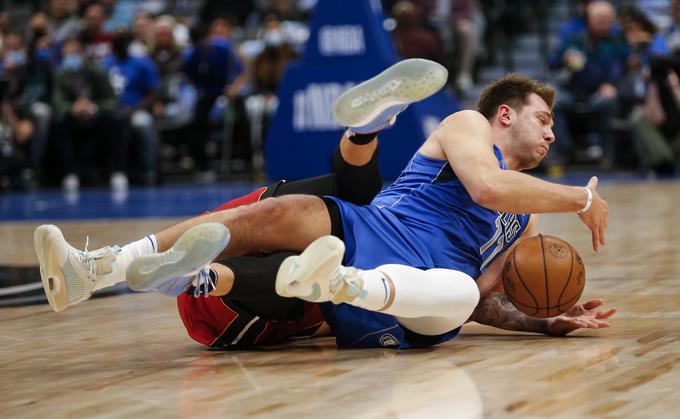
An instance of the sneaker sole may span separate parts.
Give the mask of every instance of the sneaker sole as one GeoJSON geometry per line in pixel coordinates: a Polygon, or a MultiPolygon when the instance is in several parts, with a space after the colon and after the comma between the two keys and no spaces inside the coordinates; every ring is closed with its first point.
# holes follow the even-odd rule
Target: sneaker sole
{"type": "Polygon", "coordinates": [[[277,274],[275,286],[277,294],[284,297],[298,297],[310,301],[317,301],[321,295],[321,286],[316,278],[320,276],[322,272],[328,272],[333,269],[333,265],[340,266],[345,250],[344,243],[336,237],[332,236],[325,236],[315,241],[307,247],[301,255],[286,258],[280,266],[277,274]],[[306,295],[290,294],[289,289],[295,282],[306,283],[312,282],[312,294],[306,295]]]}
{"type": "Polygon", "coordinates": [[[439,91],[447,81],[448,75],[446,68],[435,62],[423,59],[409,59],[397,63],[376,76],[350,89],[338,97],[333,107],[333,115],[335,120],[339,125],[351,127],[362,126],[368,123],[390,106],[408,104],[421,100],[439,91]]]}
{"type": "Polygon", "coordinates": [[[65,283],[58,256],[54,254],[52,246],[56,240],[64,240],[63,235],[59,229],[53,225],[41,225],[34,232],[34,249],[38,258],[40,269],[40,275],[44,290],[50,306],[55,312],[60,312],[68,308],[68,294],[65,283]]]}
{"type": "Polygon", "coordinates": [[[230,233],[226,226],[218,223],[204,223],[193,227],[183,233],[169,251],[158,254],[142,256],[131,263],[126,272],[126,279],[129,287],[136,291],[144,291],[154,289],[168,280],[182,274],[195,271],[213,261],[230,242],[230,233]]]}

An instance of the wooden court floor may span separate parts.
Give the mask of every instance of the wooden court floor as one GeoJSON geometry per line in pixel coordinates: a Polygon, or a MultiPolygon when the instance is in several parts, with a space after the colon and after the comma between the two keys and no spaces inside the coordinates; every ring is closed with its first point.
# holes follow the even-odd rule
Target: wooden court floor
{"type": "MultiPolygon", "coordinates": [[[[600,189],[610,204],[611,215],[606,247],[594,255],[587,230],[574,215],[542,216],[539,230],[567,239],[583,254],[587,269],[586,297],[604,297],[608,305],[620,308],[611,329],[580,331],[565,339],[502,331],[475,324],[466,325],[460,337],[438,347],[420,350],[336,350],[332,338],[298,341],[281,347],[244,351],[210,351],[193,342],[184,332],[172,299],[154,294],[130,294],[94,299],[61,313],[54,313],[45,305],[0,309],[0,417],[18,418],[131,417],[308,417],[371,418],[400,417],[427,418],[533,417],[680,418],[680,280],[680,182],[641,183],[607,184],[600,189]]],[[[80,244],[89,233],[95,246],[113,240],[124,242],[174,221],[158,220],[151,222],[63,223],[66,238],[80,244]]],[[[2,263],[35,264],[29,240],[34,224],[0,225],[3,241],[0,245],[2,263]]]]}

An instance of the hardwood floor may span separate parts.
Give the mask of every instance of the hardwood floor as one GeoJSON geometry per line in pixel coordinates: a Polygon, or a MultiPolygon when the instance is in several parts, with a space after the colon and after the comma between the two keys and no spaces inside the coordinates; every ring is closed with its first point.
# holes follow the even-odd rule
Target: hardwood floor
{"type": "MultiPolygon", "coordinates": [[[[680,259],[677,255],[680,244],[680,183],[607,184],[600,189],[610,204],[611,216],[606,245],[597,255],[592,251],[589,232],[575,215],[542,215],[538,230],[567,239],[583,256],[587,270],[587,284],[584,298],[601,297],[620,310],[609,329],[580,331],[565,339],[503,331],[475,324],[466,325],[460,337],[435,348],[419,350],[337,350],[331,338],[297,341],[281,347],[242,351],[210,351],[192,341],[184,331],[173,299],[154,294],[130,294],[90,300],[61,313],[54,313],[45,305],[0,309],[0,410],[2,417],[247,417],[280,418],[308,416],[376,418],[393,417],[597,417],[620,418],[677,417],[680,403],[676,395],[680,389],[680,259]]],[[[122,244],[176,221],[169,220],[63,224],[65,236],[79,246],[87,233],[94,239],[90,249],[111,241],[122,244]]],[[[30,237],[34,224],[2,225],[1,258],[24,266],[35,264],[30,237]]]]}

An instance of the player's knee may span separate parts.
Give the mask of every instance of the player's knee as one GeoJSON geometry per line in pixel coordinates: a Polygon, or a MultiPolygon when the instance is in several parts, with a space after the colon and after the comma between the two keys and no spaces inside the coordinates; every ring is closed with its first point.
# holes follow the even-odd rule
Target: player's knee
{"type": "Polygon", "coordinates": [[[439,281],[449,284],[450,285],[444,288],[451,312],[451,316],[461,320],[461,324],[470,317],[477,305],[480,299],[480,294],[478,286],[472,277],[462,272],[448,269],[429,269],[426,274],[434,277],[439,281]]]}
{"type": "Polygon", "coordinates": [[[280,221],[284,219],[289,210],[289,206],[285,201],[280,198],[276,197],[269,197],[257,203],[253,208],[257,208],[258,214],[263,220],[276,221],[280,221]]]}

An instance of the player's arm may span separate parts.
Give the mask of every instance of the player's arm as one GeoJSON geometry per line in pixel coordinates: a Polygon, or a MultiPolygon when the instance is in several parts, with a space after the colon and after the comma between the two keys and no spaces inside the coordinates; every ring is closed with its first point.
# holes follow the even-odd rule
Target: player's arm
{"type": "Polygon", "coordinates": [[[560,316],[549,318],[535,318],[518,311],[505,294],[500,292],[493,292],[481,299],[470,319],[479,323],[507,330],[541,333],[553,336],[563,336],[575,330],[582,328],[600,329],[610,327],[610,323],[606,320],[616,313],[616,308],[605,311],[598,311],[597,308],[604,304],[604,300],[600,299],[590,300],[582,304],[578,304],[560,316]]]}
{"type": "MultiPolygon", "coordinates": [[[[480,205],[493,210],[516,213],[576,212],[584,208],[589,198],[589,193],[585,188],[551,183],[517,171],[501,169],[494,155],[491,128],[486,118],[478,112],[469,110],[455,113],[444,120],[427,141],[422,150],[428,155],[437,154],[439,148],[474,201],[480,205]]],[[[597,178],[593,177],[587,186],[592,191],[592,202],[589,210],[579,216],[592,232],[594,249],[598,250],[600,244],[604,244],[604,230],[607,225],[607,203],[601,199],[596,190],[597,178]]]]}
{"type": "Polygon", "coordinates": [[[551,318],[536,318],[528,315],[518,310],[504,293],[501,278],[502,269],[508,254],[524,238],[534,236],[534,228],[536,221],[536,215],[532,215],[526,229],[515,243],[493,261],[484,272],[476,281],[480,289],[481,298],[469,320],[483,324],[507,330],[541,333],[556,336],[563,336],[578,328],[603,328],[611,326],[606,320],[616,313],[616,308],[603,312],[595,309],[605,303],[602,299],[590,300],[585,303],[576,305],[562,315],[551,318]]]}

